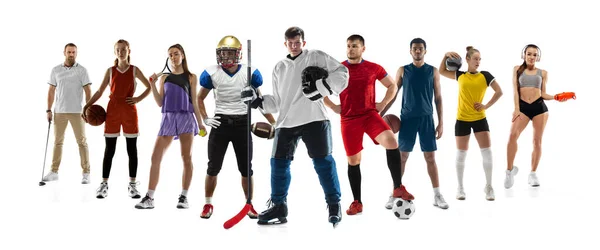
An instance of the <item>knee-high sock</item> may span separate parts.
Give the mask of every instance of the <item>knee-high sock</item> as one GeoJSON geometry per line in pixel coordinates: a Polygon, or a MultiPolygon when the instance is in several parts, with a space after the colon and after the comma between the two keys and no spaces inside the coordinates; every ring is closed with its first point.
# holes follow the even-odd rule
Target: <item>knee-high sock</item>
{"type": "Polygon", "coordinates": [[[313,158],[313,162],[315,170],[318,174],[319,180],[324,192],[326,201],[329,204],[338,203],[341,199],[341,194],[338,176],[335,161],[331,155],[329,155],[323,158],[313,158]]]}
{"type": "Polygon", "coordinates": [[[482,148],[481,150],[483,165],[484,170],[486,178],[486,183],[487,185],[491,185],[492,181],[492,176],[493,164],[492,153],[491,148],[482,148]]]}
{"type": "Polygon", "coordinates": [[[286,201],[287,196],[291,180],[291,175],[290,170],[291,160],[271,158],[271,201],[275,204],[280,204],[286,201]]]}
{"type": "Polygon", "coordinates": [[[103,166],[102,177],[106,179],[109,178],[112,165],[112,161],[115,153],[116,147],[117,138],[107,138],[109,137],[105,138],[106,145],[103,162],[103,166]]]}
{"type": "Polygon", "coordinates": [[[394,149],[392,149],[386,150],[387,162],[390,173],[393,181],[394,189],[399,187],[402,185],[401,162],[401,157],[400,152],[398,148],[394,149]]]}
{"type": "Polygon", "coordinates": [[[126,138],[126,143],[127,151],[129,159],[129,174],[130,178],[136,178],[138,165],[137,143],[137,138],[126,138]]]}
{"type": "Polygon", "coordinates": [[[361,178],[360,163],[355,166],[348,164],[348,175],[349,181],[351,188],[353,194],[354,200],[361,202],[361,178]]]}
{"type": "Polygon", "coordinates": [[[467,152],[466,150],[457,150],[456,159],[456,169],[458,181],[458,186],[459,188],[463,188],[463,180],[465,165],[466,158],[467,152]]]}

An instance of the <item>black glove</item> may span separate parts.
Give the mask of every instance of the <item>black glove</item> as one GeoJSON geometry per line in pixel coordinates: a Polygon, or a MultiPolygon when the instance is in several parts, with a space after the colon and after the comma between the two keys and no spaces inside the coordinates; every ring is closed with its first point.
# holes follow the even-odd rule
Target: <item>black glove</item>
{"type": "Polygon", "coordinates": [[[251,108],[255,109],[259,107],[263,109],[262,104],[263,99],[262,96],[259,97],[255,88],[251,86],[247,86],[242,89],[241,94],[241,99],[244,103],[248,105],[249,104],[251,108]]]}
{"type": "Polygon", "coordinates": [[[302,72],[302,86],[303,94],[312,101],[316,101],[326,96],[333,94],[329,85],[326,80],[328,76],[328,72],[324,69],[319,67],[313,66],[307,66],[302,72]]]}

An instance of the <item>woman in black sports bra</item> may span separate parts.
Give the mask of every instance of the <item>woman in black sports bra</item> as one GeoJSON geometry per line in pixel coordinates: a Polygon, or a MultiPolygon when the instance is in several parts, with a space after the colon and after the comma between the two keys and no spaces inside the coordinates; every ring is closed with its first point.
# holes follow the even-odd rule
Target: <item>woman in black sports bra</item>
{"type": "Polygon", "coordinates": [[[537,177],[536,172],[541,156],[541,143],[544,130],[548,117],[548,109],[544,101],[547,100],[555,100],[554,96],[546,93],[547,71],[535,67],[535,63],[540,61],[541,55],[541,50],[535,44],[529,44],[523,49],[522,54],[523,64],[514,67],[513,74],[514,100],[515,109],[513,113],[512,123],[510,135],[507,147],[507,164],[506,177],[504,183],[506,189],[513,187],[514,177],[518,172],[518,168],[513,165],[518,146],[517,141],[521,133],[526,127],[531,119],[533,126],[533,148],[531,172],[528,179],[529,185],[536,187],[540,185],[537,177]]]}

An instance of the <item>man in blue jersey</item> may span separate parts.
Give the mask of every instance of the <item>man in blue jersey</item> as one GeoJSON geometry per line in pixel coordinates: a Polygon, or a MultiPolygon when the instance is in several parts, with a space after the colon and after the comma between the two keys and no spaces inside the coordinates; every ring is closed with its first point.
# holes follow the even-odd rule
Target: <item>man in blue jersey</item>
{"type": "MultiPolygon", "coordinates": [[[[402,97],[402,102],[400,118],[402,122],[398,137],[399,146],[401,153],[401,157],[402,175],[406,168],[406,164],[409,154],[413,150],[417,135],[418,133],[420,147],[424,155],[434,192],[434,206],[444,209],[449,207],[439,190],[439,182],[437,166],[435,158],[435,152],[437,148],[436,140],[442,137],[443,129],[443,113],[439,71],[435,67],[424,62],[424,57],[426,53],[426,42],[420,38],[415,38],[410,43],[410,52],[413,58],[413,62],[399,68],[396,77],[396,82],[400,90],[403,86],[402,97]],[[435,100],[438,122],[437,128],[434,124],[433,113],[433,100],[435,100]]],[[[385,207],[388,209],[392,208],[394,198],[391,195],[385,207]]],[[[396,98],[394,98],[381,112],[382,117],[394,102],[396,98]]]]}

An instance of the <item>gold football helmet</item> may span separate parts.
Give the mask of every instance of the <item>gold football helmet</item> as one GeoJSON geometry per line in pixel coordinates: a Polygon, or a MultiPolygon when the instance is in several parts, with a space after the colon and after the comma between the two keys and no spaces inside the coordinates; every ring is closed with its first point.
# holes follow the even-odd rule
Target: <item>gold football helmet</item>
{"type": "Polygon", "coordinates": [[[222,38],[219,42],[216,49],[216,55],[218,64],[222,65],[223,67],[228,68],[233,67],[234,65],[239,63],[242,57],[242,45],[240,41],[234,36],[229,35],[222,38]]]}

